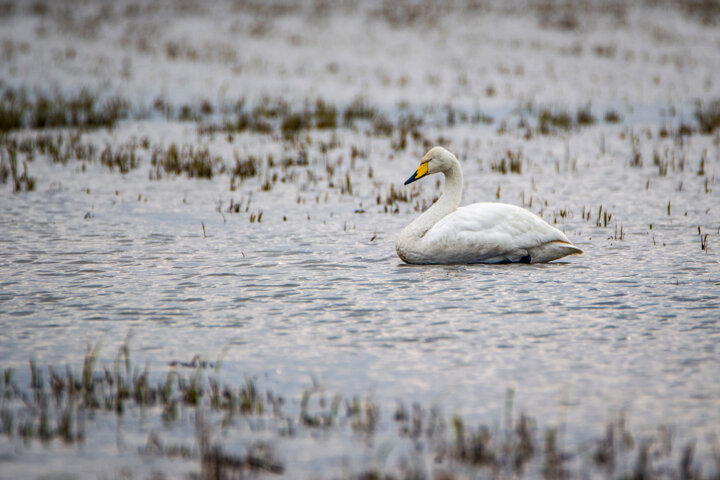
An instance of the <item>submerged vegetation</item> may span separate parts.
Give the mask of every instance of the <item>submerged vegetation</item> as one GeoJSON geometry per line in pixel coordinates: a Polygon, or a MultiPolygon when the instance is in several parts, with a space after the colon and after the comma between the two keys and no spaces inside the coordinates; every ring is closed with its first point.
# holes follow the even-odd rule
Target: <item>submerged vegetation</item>
{"type": "Polygon", "coordinates": [[[206,478],[233,478],[262,473],[273,475],[291,474],[297,466],[289,453],[280,450],[304,439],[349,436],[344,445],[347,458],[375,448],[376,441],[398,445],[408,440],[414,448],[397,459],[398,465],[370,466],[355,473],[352,478],[465,478],[461,472],[472,471],[495,477],[565,479],[583,477],[588,471],[610,478],[714,478],[720,466],[703,470],[695,459],[696,441],[687,442],[678,456],[673,450],[672,426],[660,426],[654,436],[634,436],[623,413],[609,421],[590,447],[565,445],[560,426],[542,425],[525,413],[515,415],[513,390],[507,392],[504,418],[491,422],[494,426],[471,426],[458,414],[448,419],[438,405],[427,409],[416,403],[409,407],[401,400],[393,411],[387,411],[370,397],[328,395],[327,389],[314,382],[303,391],[297,409],[283,397],[261,387],[253,376],[238,384],[220,383],[220,362],[209,362],[197,356],[188,362],[171,361],[164,376],[136,366],[131,359],[129,347],[124,343],[110,365],[99,365],[98,345],[87,350],[81,370],[41,367],[31,360],[28,386],[19,385],[14,369],[5,369],[0,380],[0,433],[8,443],[21,442],[28,451],[37,443],[44,445],[43,453],[63,445],[82,444],[87,454],[100,447],[98,432],[111,422],[124,430],[136,428],[130,419],[142,414],[146,441],[136,446],[139,457],[182,460],[191,474],[206,478]],[[179,438],[173,431],[185,432],[179,438]],[[433,472],[425,470],[431,462],[433,472]]]}

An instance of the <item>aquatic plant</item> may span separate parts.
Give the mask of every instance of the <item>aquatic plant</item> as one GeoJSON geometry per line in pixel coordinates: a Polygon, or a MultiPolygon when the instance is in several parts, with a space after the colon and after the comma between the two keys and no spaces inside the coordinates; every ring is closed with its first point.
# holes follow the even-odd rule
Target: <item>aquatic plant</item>
{"type": "Polygon", "coordinates": [[[491,163],[490,167],[492,171],[496,171],[504,175],[508,173],[513,173],[520,174],[522,171],[522,152],[519,150],[515,151],[507,150],[504,156],[499,160],[501,161],[491,163]]]}
{"type": "Polygon", "coordinates": [[[235,189],[234,188],[236,178],[241,184],[245,179],[257,176],[259,172],[259,160],[255,157],[251,155],[244,158],[240,157],[237,152],[234,152],[234,156],[235,164],[231,170],[231,189],[235,189]]]}
{"type": "Polygon", "coordinates": [[[338,116],[337,109],[334,105],[327,103],[321,99],[318,99],[315,104],[315,109],[314,113],[315,121],[315,128],[320,129],[333,129],[337,127],[337,118],[338,116]]]}
{"type": "MultiPolygon", "coordinates": [[[[672,455],[672,431],[661,426],[656,437],[646,437],[638,445],[629,429],[623,412],[606,423],[605,430],[591,445],[574,450],[562,446],[562,428],[541,426],[525,413],[513,414],[514,391],[508,389],[503,417],[493,428],[485,425],[468,426],[460,415],[452,415],[449,424],[438,406],[427,409],[416,403],[409,410],[402,401],[388,418],[392,423],[381,423],[382,409],[373,399],[332,393],[316,382],[304,390],[296,413],[287,412],[284,398],[260,387],[254,377],[247,376],[240,385],[221,384],[217,378],[219,363],[208,361],[196,355],[189,361],[170,361],[167,373],[158,377],[146,368],[138,369],[132,360],[129,347],[126,342],[119,349],[111,365],[99,365],[99,345],[88,346],[79,375],[69,366],[62,371],[52,367],[40,368],[35,361],[30,361],[30,381],[28,389],[18,385],[13,369],[5,369],[0,377],[0,434],[11,440],[20,438],[28,449],[37,440],[51,450],[56,439],[68,445],[85,443],[91,428],[98,428],[106,422],[86,422],[84,418],[131,418],[140,410],[146,419],[156,415],[168,428],[188,421],[179,409],[191,409],[194,431],[187,432],[188,439],[163,440],[162,431],[151,430],[138,452],[142,456],[184,459],[199,469],[201,478],[229,478],[260,473],[280,475],[293,467],[282,460],[272,438],[287,438],[283,448],[292,448],[294,437],[304,438],[303,432],[320,431],[331,438],[348,430],[368,449],[374,448],[374,439],[390,426],[395,429],[397,437],[412,440],[419,458],[405,458],[403,472],[423,472],[421,457],[427,455],[434,459],[434,464],[452,478],[458,467],[483,475],[519,478],[540,474],[549,479],[568,479],[583,475],[574,470],[575,460],[585,459],[602,475],[642,478],[713,478],[711,472],[704,477],[694,458],[695,442],[685,444],[674,469],[666,461],[660,466],[655,463],[672,455]],[[228,432],[233,432],[245,446],[240,452],[222,441],[228,432]],[[661,450],[651,449],[655,440],[666,447],[661,450]],[[264,427],[255,429],[239,428],[245,423],[264,427]]],[[[363,475],[377,475],[385,479],[384,470],[367,470],[363,475]]],[[[351,442],[347,448],[358,448],[351,442]]]]}
{"type": "Polygon", "coordinates": [[[160,147],[154,147],[151,157],[151,164],[154,168],[151,172],[150,179],[160,179],[164,174],[179,175],[184,172],[188,177],[204,178],[208,179],[212,178],[216,169],[222,165],[222,160],[220,157],[211,155],[207,147],[195,147],[191,145],[185,144],[179,147],[174,143],[171,143],[166,150],[160,147]]]}
{"type": "Polygon", "coordinates": [[[560,110],[561,111],[553,111],[549,109],[542,109],[538,115],[538,120],[539,124],[538,129],[539,133],[545,135],[550,134],[558,130],[567,131],[571,129],[573,125],[573,121],[569,112],[560,110]]]}
{"type": "Polygon", "coordinates": [[[611,109],[611,110],[606,111],[603,118],[606,123],[618,123],[622,120],[620,116],[616,111],[611,109]]]}
{"type": "Polygon", "coordinates": [[[0,132],[6,132],[15,129],[22,128],[23,124],[24,108],[24,99],[17,93],[13,90],[5,90],[0,98],[0,132]]]}
{"type": "Polygon", "coordinates": [[[594,115],[592,114],[591,109],[589,104],[579,108],[576,113],[576,124],[580,126],[586,126],[594,124],[597,121],[594,115]]]}
{"type": "Polygon", "coordinates": [[[0,148],[0,183],[7,183],[8,176],[12,178],[13,190],[14,193],[31,191],[35,189],[36,179],[30,176],[28,172],[27,162],[22,161],[22,173],[19,173],[17,154],[17,149],[12,146],[5,149],[0,148]],[[6,155],[7,157],[7,166],[6,163],[6,155]]]}
{"type": "Polygon", "coordinates": [[[720,128],[720,99],[716,99],[704,104],[699,102],[696,105],[695,116],[699,126],[700,132],[704,134],[710,134],[714,133],[716,129],[720,128]]]}
{"type": "Polygon", "coordinates": [[[372,122],[373,132],[375,135],[384,136],[391,136],[395,128],[395,127],[386,116],[381,114],[376,114],[372,122]]]}
{"type": "Polygon", "coordinates": [[[32,96],[24,89],[15,90],[6,88],[0,100],[0,131],[16,130],[25,127],[36,129],[77,127],[92,128],[113,127],[119,120],[130,116],[129,102],[117,96],[101,99],[100,95],[91,93],[89,89],[83,88],[75,95],[65,96],[57,92],[51,95],[41,91],[36,91],[32,96]]]}
{"type": "Polygon", "coordinates": [[[677,2],[678,5],[687,15],[705,25],[712,25],[717,23],[720,18],[720,2],[717,0],[687,0],[689,1],[677,2]]]}
{"type": "Polygon", "coordinates": [[[122,145],[114,151],[110,144],[107,144],[105,148],[100,155],[100,163],[112,170],[117,167],[120,173],[127,173],[133,169],[137,168],[139,161],[135,153],[134,145],[122,145]]]}
{"type": "Polygon", "coordinates": [[[703,233],[700,226],[698,226],[698,235],[700,239],[701,246],[701,250],[707,252],[708,250],[709,233],[703,233]]]}

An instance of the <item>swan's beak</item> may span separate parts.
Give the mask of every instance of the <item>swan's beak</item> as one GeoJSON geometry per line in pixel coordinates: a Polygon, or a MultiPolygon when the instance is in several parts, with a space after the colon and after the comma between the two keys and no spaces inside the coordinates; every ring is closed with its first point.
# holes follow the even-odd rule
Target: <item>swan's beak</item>
{"type": "Polygon", "coordinates": [[[420,164],[420,165],[412,176],[404,182],[404,185],[407,185],[421,178],[426,175],[427,175],[428,171],[428,162],[420,164]]]}

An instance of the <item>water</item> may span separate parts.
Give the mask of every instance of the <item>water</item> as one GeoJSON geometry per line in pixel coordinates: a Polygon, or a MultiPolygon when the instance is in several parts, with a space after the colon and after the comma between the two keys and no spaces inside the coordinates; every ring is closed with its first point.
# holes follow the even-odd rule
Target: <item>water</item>
{"type": "MultiPolygon", "coordinates": [[[[392,431],[390,413],[397,400],[440,406],[445,414],[460,414],[469,421],[495,425],[503,415],[508,388],[515,392],[514,411],[527,411],[543,427],[565,425],[566,445],[579,448],[601,435],[606,421],[623,409],[639,439],[654,433],[659,425],[672,425],[679,445],[696,438],[699,460],[710,471],[710,447],[705,442],[720,426],[720,222],[720,158],[717,136],[693,135],[680,142],[657,133],[667,122],[692,121],[693,102],[685,98],[673,104],[681,117],[668,121],[663,114],[669,103],[623,102],[624,123],[603,123],[558,135],[523,137],[522,127],[499,134],[500,121],[516,122],[515,99],[491,111],[501,116],[488,125],[446,124],[423,126],[424,139],[441,139],[462,159],[465,176],[464,203],[498,200],[527,207],[561,228],[586,254],[543,265],[408,266],[401,263],[394,252],[394,237],[416,216],[415,201],[429,203],[442,189],[434,177],[402,188],[424,152],[422,142],[411,142],[405,151],[392,148],[393,140],[364,128],[308,132],[311,141],[283,142],[280,138],[246,133],[233,137],[197,135],[197,125],[159,119],[125,121],[111,131],[97,130],[82,135],[100,147],[147,135],[152,146],[174,142],[208,146],[232,169],[234,151],[265,160],[270,152],[278,163],[231,190],[229,173],[218,173],[210,180],[173,177],[149,180],[151,149],[139,149],[140,167],[123,175],[96,164],[73,161],[63,166],[42,155],[27,163],[37,180],[36,192],[13,193],[10,183],[0,186],[0,367],[16,369],[22,382],[28,381],[27,362],[79,369],[88,344],[100,344],[100,363],[113,361],[119,346],[127,340],[135,360],[160,377],[172,360],[189,361],[194,354],[222,363],[221,378],[239,385],[247,376],[288,397],[290,408],[298,408],[302,391],[315,382],[346,397],[371,395],[386,413],[383,432],[392,431]],[[523,173],[502,175],[491,166],[509,150],[522,152],[523,173]],[[410,202],[394,203],[387,214],[383,204],[391,185],[418,195],[410,202]],[[304,144],[310,165],[281,167],[278,159],[296,154],[304,144]],[[674,160],[665,175],[652,161],[655,151],[674,160]],[[286,178],[264,191],[261,184],[274,173],[286,178]],[[709,236],[709,248],[702,251],[698,227],[709,236]],[[634,149],[642,154],[642,166],[630,166],[634,149]],[[243,203],[239,213],[227,211],[231,200],[243,203]],[[353,194],[342,191],[346,176],[352,180],[353,194]],[[366,153],[351,163],[351,146],[366,153]],[[604,226],[599,207],[613,215],[604,226]],[[262,210],[262,221],[249,221],[262,210]],[[633,148],[630,128],[638,140],[633,148]]],[[[94,471],[103,460],[143,470],[133,452],[147,441],[147,429],[128,420],[126,450],[113,448],[112,422],[96,428],[109,445],[95,450],[88,444],[81,455],[60,449],[18,451],[10,439],[0,440],[8,471],[39,476],[38,457],[63,465],[72,460],[94,471]]],[[[289,465],[304,472],[338,472],[354,441],[340,434],[333,446],[312,439],[285,443],[289,465]]],[[[409,94],[413,108],[423,104],[423,89],[409,94]]],[[[158,459],[152,468],[178,468],[158,459]]],[[[383,104],[390,117],[399,115],[395,107],[383,104]]],[[[600,115],[612,102],[594,106],[600,115]]]]}
{"type": "MultiPolygon", "coordinates": [[[[171,179],[149,182],[143,167],[125,177],[97,166],[86,171],[37,161],[30,168],[41,180],[37,192],[13,194],[7,185],[2,191],[2,285],[0,357],[3,367],[24,371],[30,357],[42,365],[81,365],[86,345],[101,342],[101,359],[111,363],[119,344],[128,338],[135,358],[162,374],[171,360],[188,361],[193,354],[223,361],[223,378],[240,383],[245,375],[258,376],[269,386],[295,399],[315,378],[329,389],[348,395],[372,393],[380,405],[417,401],[486,422],[501,417],[507,388],[516,390],[517,407],[551,424],[573,420],[584,427],[571,432],[580,441],[597,434],[614,411],[625,410],[640,433],[665,423],[676,426],[680,438],[705,438],[718,425],[720,268],[715,247],[701,251],[697,223],[715,239],[718,222],[704,211],[717,205],[717,193],[705,193],[695,172],[683,173],[684,192],[674,192],[675,181],[651,178],[647,169],[618,168],[637,192],[615,191],[612,180],[591,189],[604,162],[558,175],[544,175],[542,164],[517,177],[477,171],[477,167],[466,165],[467,190],[486,199],[471,180],[502,184],[502,192],[523,189],[531,175],[539,193],[549,184],[557,185],[557,196],[579,197],[574,205],[605,205],[622,220],[624,240],[614,240],[615,230],[576,217],[559,224],[586,254],[545,265],[406,266],[394,253],[394,235],[417,214],[404,204],[399,214],[386,214],[360,193],[350,197],[331,188],[328,202],[314,200],[329,190],[322,182],[308,188],[278,183],[270,192],[256,192],[252,202],[263,209],[262,223],[249,223],[248,213],[227,213],[223,207],[260,179],[253,179],[236,192],[227,191],[227,174],[212,180],[171,179]],[[655,187],[644,193],[644,179],[650,176],[655,187]],[[664,199],[672,198],[670,217],[664,199]],[[362,201],[366,213],[354,213],[362,201]]],[[[373,157],[363,161],[381,171],[395,169],[398,180],[415,166],[412,154],[384,167],[373,157]]],[[[356,192],[372,191],[370,179],[356,179],[356,192]]],[[[313,160],[307,169],[321,175],[323,160],[313,160]]],[[[418,188],[432,192],[432,179],[418,188]]]]}

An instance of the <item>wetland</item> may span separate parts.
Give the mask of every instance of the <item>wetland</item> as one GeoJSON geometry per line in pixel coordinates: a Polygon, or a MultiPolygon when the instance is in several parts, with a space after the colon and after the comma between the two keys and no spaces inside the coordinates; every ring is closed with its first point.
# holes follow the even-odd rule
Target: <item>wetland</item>
{"type": "Polygon", "coordinates": [[[720,473],[720,145],[720,18],[708,2],[623,3],[387,2],[325,4],[321,2],[66,2],[4,2],[0,35],[0,478],[716,478],[720,473]],[[464,202],[499,201],[525,207],[556,227],[586,253],[548,264],[409,266],[396,257],[396,234],[436,200],[444,187],[437,177],[402,186],[424,153],[435,144],[449,148],[463,165],[464,202]]]}

